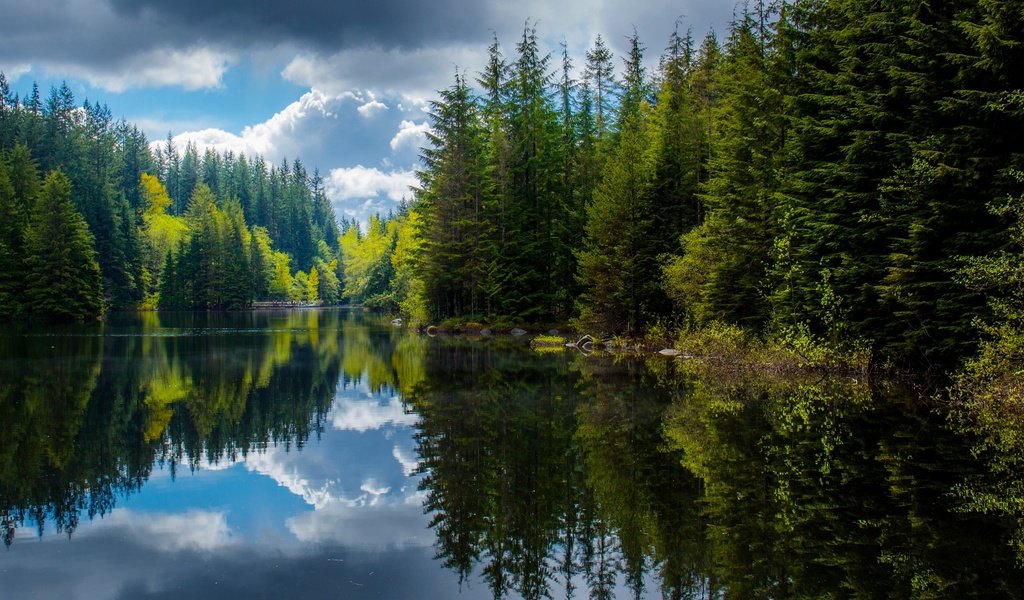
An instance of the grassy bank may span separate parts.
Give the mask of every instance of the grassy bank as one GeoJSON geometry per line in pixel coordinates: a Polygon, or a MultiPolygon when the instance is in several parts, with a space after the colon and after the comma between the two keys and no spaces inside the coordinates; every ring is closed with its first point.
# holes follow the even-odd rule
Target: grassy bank
{"type": "Polygon", "coordinates": [[[659,353],[685,361],[698,369],[756,372],[771,372],[781,374],[804,372],[832,372],[848,374],[867,374],[871,367],[871,355],[865,346],[833,344],[796,329],[771,337],[758,336],[733,325],[713,324],[702,328],[672,331],[667,329],[656,328],[641,338],[614,337],[598,339],[591,336],[541,335],[534,337],[531,343],[537,349],[564,348],[568,345],[587,351],[619,353],[659,353]]]}

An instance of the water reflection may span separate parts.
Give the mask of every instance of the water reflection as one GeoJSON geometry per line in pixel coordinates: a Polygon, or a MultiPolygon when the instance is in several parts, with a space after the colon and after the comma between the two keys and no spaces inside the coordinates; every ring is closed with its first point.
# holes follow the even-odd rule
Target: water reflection
{"type": "Polygon", "coordinates": [[[426,338],[389,326],[385,320],[339,310],[206,315],[147,314],[99,325],[0,334],[0,510],[7,553],[0,557],[6,588],[19,596],[120,598],[344,595],[350,597],[694,598],[745,597],[1012,597],[1022,594],[1020,460],[965,418],[951,422],[938,405],[894,385],[873,387],[843,379],[800,381],[697,375],[675,359],[586,357],[571,353],[535,354],[517,339],[426,338]]]}

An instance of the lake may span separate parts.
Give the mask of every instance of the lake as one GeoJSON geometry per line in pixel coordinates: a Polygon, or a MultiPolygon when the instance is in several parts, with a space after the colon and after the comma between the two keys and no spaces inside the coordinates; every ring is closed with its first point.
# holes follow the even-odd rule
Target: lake
{"type": "Polygon", "coordinates": [[[574,349],[531,350],[527,337],[427,337],[359,312],[324,309],[241,313],[112,315],[106,324],[21,329],[9,326],[0,335],[0,509],[6,550],[0,552],[0,596],[13,599],[304,598],[775,598],[794,597],[999,598],[1024,596],[1024,488],[1016,457],[997,456],[981,436],[912,385],[819,377],[795,380],[702,371],[677,358],[584,355],[574,349]]]}

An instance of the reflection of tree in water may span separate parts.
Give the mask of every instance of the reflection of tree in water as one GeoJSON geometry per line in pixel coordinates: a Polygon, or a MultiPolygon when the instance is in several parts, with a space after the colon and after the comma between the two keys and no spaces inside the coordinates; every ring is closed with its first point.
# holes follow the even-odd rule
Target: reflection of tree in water
{"type": "MultiPolygon", "coordinates": [[[[73,533],[82,514],[92,518],[110,513],[118,498],[143,486],[155,462],[196,467],[204,461],[235,460],[272,445],[300,446],[323,429],[342,371],[342,314],[337,312],[299,311],[272,315],[253,313],[229,315],[142,315],[143,325],[124,329],[72,329],[46,336],[0,336],[0,422],[5,423],[5,434],[0,440],[0,514],[3,518],[5,544],[13,542],[13,529],[32,522],[41,534],[48,521],[60,532],[73,533]]],[[[415,371],[408,363],[402,370],[415,371]]]]}
{"type": "Polygon", "coordinates": [[[709,593],[709,559],[706,541],[706,525],[700,510],[701,481],[681,467],[677,452],[667,451],[662,424],[669,402],[668,386],[657,385],[647,369],[637,361],[620,361],[614,366],[590,359],[580,363],[588,383],[588,399],[579,407],[579,421],[576,437],[582,447],[588,475],[587,482],[593,492],[601,517],[598,527],[614,532],[614,538],[602,532],[591,551],[592,573],[602,597],[611,597],[609,587],[615,577],[607,572],[607,547],[610,540],[617,544],[627,585],[636,597],[642,596],[646,572],[655,568],[665,598],[706,597],[709,593]]]}
{"type": "Polygon", "coordinates": [[[727,384],[694,381],[689,393],[675,404],[665,426],[673,445],[682,451],[684,464],[703,480],[714,572],[729,597],[928,597],[1019,596],[1024,578],[1007,547],[1005,525],[979,514],[960,514],[960,504],[952,492],[957,484],[983,467],[966,452],[965,440],[953,433],[931,404],[906,399],[897,388],[873,388],[837,380],[811,383],[748,381],[727,384]]]}
{"type": "MultiPolygon", "coordinates": [[[[75,337],[21,336],[0,338],[0,421],[5,425],[0,441],[0,508],[3,512],[4,540],[9,545],[13,540],[13,527],[26,521],[35,522],[41,534],[47,516],[62,529],[71,530],[77,525],[79,513],[102,514],[109,502],[106,494],[89,494],[88,490],[93,483],[104,480],[108,475],[87,468],[76,450],[76,442],[81,436],[84,411],[97,380],[103,338],[88,334],[75,337]],[[71,475],[66,480],[60,476],[64,473],[71,475]]],[[[130,487],[132,483],[121,480],[120,487],[130,487]]]]}
{"type": "Polygon", "coordinates": [[[478,575],[496,597],[546,598],[561,587],[567,597],[612,598],[627,588],[632,596],[650,595],[652,577],[664,598],[829,597],[1021,597],[1024,577],[1012,549],[1013,521],[984,514],[964,498],[963,483],[987,476],[989,466],[969,455],[973,442],[954,431],[933,404],[911,399],[898,386],[870,387],[846,380],[784,381],[767,378],[712,380],[674,371],[673,362],[657,357],[644,366],[630,360],[576,359],[502,351],[491,345],[461,341],[430,345],[424,382],[408,397],[422,417],[418,440],[439,559],[467,582],[478,575]]]}
{"type": "Polygon", "coordinates": [[[683,584],[667,581],[669,572],[678,568],[661,559],[659,544],[689,534],[694,528],[672,531],[687,508],[676,503],[694,500],[693,480],[672,457],[663,452],[660,424],[666,405],[665,394],[639,382],[639,373],[624,366],[603,367],[600,375],[592,374],[592,365],[574,370],[569,356],[541,356],[503,351],[490,344],[450,342],[432,345],[426,362],[427,379],[408,397],[422,417],[418,441],[425,478],[422,482],[438,543],[438,557],[465,582],[477,570],[496,598],[515,593],[526,598],[552,597],[556,581],[568,597],[612,598],[621,577],[639,596],[647,572],[658,562],[666,589],[677,589],[683,584]]]}
{"type": "Polygon", "coordinates": [[[564,537],[565,504],[576,501],[566,480],[567,465],[576,462],[567,456],[571,446],[571,418],[576,403],[575,378],[567,377],[564,362],[522,354],[493,351],[489,345],[464,342],[431,343],[426,360],[427,379],[407,397],[421,416],[422,429],[417,436],[425,477],[421,485],[427,490],[426,509],[434,513],[432,524],[438,538],[439,557],[465,581],[476,566],[482,562],[482,576],[496,597],[502,597],[514,590],[527,598],[549,597],[549,580],[557,563],[553,550],[564,537]]]}

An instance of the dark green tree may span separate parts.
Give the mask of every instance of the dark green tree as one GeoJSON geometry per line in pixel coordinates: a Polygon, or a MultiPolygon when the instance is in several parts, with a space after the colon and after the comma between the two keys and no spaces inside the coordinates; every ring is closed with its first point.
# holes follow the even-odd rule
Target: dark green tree
{"type": "Polygon", "coordinates": [[[604,334],[617,333],[638,334],[654,315],[653,310],[658,296],[662,296],[657,258],[646,238],[652,216],[654,164],[648,132],[651,109],[647,95],[648,85],[642,64],[642,48],[634,35],[626,67],[624,98],[633,98],[619,110],[615,143],[603,163],[601,179],[587,208],[586,239],[578,254],[579,280],[583,290],[578,302],[579,322],[584,329],[604,334]]]}
{"type": "Polygon", "coordinates": [[[36,314],[63,319],[81,320],[98,318],[103,312],[102,289],[99,266],[96,260],[92,237],[84,218],[76,211],[72,202],[70,181],[61,171],[54,171],[47,176],[41,188],[25,238],[26,274],[24,295],[30,311],[36,314]]]}
{"type": "Polygon", "coordinates": [[[422,191],[417,204],[423,216],[423,247],[419,261],[428,303],[437,318],[483,313],[487,300],[483,285],[486,274],[487,252],[494,249],[488,243],[488,229],[484,214],[487,198],[485,129],[464,77],[457,74],[454,86],[441,92],[441,98],[432,104],[431,122],[433,130],[427,135],[432,146],[421,153],[426,168],[420,173],[422,191]]]}
{"type": "Polygon", "coordinates": [[[716,85],[721,95],[713,111],[714,140],[711,145],[712,153],[708,164],[709,178],[703,185],[702,201],[706,208],[706,217],[700,226],[684,235],[683,256],[666,268],[666,285],[689,321],[701,324],[716,321],[737,323],[759,331],[769,319],[768,275],[773,259],[777,192],[781,184],[785,117],[783,100],[772,66],[771,41],[760,39],[759,20],[748,12],[734,23],[726,47],[726,55],[716,76],[716,85]]]}

